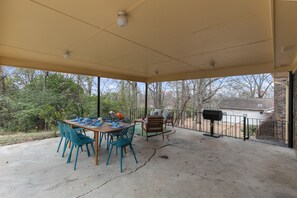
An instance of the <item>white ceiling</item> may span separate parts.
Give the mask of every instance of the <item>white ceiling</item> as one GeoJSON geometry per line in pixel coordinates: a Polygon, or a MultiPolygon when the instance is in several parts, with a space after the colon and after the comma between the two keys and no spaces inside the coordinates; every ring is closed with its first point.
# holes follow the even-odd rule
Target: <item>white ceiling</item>
{"type": "Polygon", "coordinates": [[[292,71],[297,62],[296,58],[297,30],[296,24],[297,14],[297,2],[278,0],[189,0],[185,1],[175,0],[87,0],[83,2],[70,0],[0,0],[0,64],[56,71],[94,75],[147,82],[158,81],[247,74],[267,72],[292,71]],[[117,12],[125,9],[128,13],[128,25],[122,28],[116,25],[117,12]],[[64,59],[62,53],[66,50],[72,51],[69,59],[64,59]],[[215,62],[215,68],[209,68],[211,60],[215,62]]]}

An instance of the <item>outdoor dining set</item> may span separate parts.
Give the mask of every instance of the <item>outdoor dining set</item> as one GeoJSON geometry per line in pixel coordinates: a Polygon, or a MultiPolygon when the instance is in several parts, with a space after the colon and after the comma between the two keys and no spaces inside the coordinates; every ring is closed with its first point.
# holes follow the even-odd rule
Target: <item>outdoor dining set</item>
{"type": "Polygon", "coordinates": [[[95,164],[98,165],[98,147],[101,146],[101,143],[104,138],[107,140],[107,150],[109,150],[108,157],[106,165],[108,165],[112,153],[113,147],[116,147],[116,154],[119,148],[120,150],[120,172],[122,172],[122,165],[123,151],[126,147],[130,147],[135,159],[136,163],[138,163],[133,147],[132,143],[135,130],[135,126],[127,123],[117,121],[107,120],[102,120],[87,118],[79,118],[71,120],[64,120],[64,122],[58,122],[58,126],[60,133],[61,138],[58,147],[57,151],[58,153],[62,143],[64,141],[62,157],[64,157],[67,147],[70,147],[70,151],[68,156],[67,163],[71,163],[72,152],[75,147],[76,149],[76,155],[74,163],[74,170],[76,170],[79,149],[83,150],[83,146],[85,145],[87,152],[88,156],[90,156],[89,146],[91,146],[92,150],[95,155],[95,164]],[[86,135],[85,130],[94,131],[94,138],[91,138],[86,135]]]}
{"type": "Polygon", "coordinates": [[[165,118],[161,115],[157,115],[149,116],[145,119],[136,119],[132,125],[130,120],[125,118],[120,117],[120,119],[114,117],[110,118],[83,118],[79,117],[74,119],[66,120],[62,122],[58,122],[58,126],[60,133],[60,140],[57,151],[58,153],[62,144],[63,144],[62,158],[63,158],[68,147],[70,149],[67,160],[67,163],[71,163],[71,160],[73,149],[76,149],[76,154],[74,164],[74,170],[76,170],[79,150],[83,151],[83,147],[85,145],[88,157],[90,156],[90,152],[89,145],[95,156],[95,164],[98,165],[98,152],[103,140],[106,140],[106,149],[108,152],[108,157],[106,163],[108,166],[113,149],[116,146],[116,154],[118,153],[118,149],[120,149],[120,172],[122,172],[122,164],[123,152],[126,152],[126,147],[129,147],[131,152],[132,152],[136,163],[138,163],[132,143],[135,130],[135,126],[139,121],[141,124],[141,131],[146,133],[146,138],[153,136],[162,134],[163,139],[164,141],[164,133],[163,126],[164,122],[166,130],[166,124],[171,123],[173,127],[173,118],[170,114],[165,118]],[[94,132],[94,137],[91,138],[85,134],[86,130],[94,132]],[[147,135],[150,133],[156,133],[152,135],[147,135]]]}

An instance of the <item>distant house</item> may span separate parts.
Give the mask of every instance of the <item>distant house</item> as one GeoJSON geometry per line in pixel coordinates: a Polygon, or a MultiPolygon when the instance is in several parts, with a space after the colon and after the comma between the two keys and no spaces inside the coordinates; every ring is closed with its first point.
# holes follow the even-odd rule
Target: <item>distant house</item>
{"type": "Polygon", "coordinates": [[[273,99],[253,98],[245,99],[241,98],[237,98],[235,99],[226,99],[221,101],[219,105],[219,109],[223,111],[223,115],[225,115],[225,119],[229,119],[233,120],[234,119],[230,117],[240,116],[244,116],[249,118],[253,118],[262,120],[266,120],[267,118],[273,114],[274,108],[274,103],[273,99]]]}

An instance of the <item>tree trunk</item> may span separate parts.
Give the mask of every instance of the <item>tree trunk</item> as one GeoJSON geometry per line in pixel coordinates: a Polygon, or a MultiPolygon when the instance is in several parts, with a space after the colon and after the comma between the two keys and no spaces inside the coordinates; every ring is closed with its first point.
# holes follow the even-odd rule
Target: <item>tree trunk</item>
{"type": "Polygon", "coordinates": [[[92,93],[93,79],[93,77],[88,77],[87,82],[87,86],[88,84],[87,88],[87,92],[90,97],[92,93]]]}
{"type": "Polygon", "coordinates": [[[4,67],[0,66],[0,87],[1,85],[0,93],[4,95],[6,92],[6,88],[5,81],[6,75],[4,73],[3,68],[4,67]]]}

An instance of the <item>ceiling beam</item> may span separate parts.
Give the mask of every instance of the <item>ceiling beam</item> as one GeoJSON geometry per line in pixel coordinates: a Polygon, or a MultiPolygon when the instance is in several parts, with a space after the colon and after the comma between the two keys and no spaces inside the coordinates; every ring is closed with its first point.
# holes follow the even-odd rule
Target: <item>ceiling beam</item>
{"type": "Polygon", "coordinates": [[[272,64],[273,63],[265,63],[267,64],[262,64],[250,65],[240,66],[221,68],[216,69],[212,70],[206,70],[194,72],[181,73],[168,75],[163,75],[155,76],[147,78],[147,82],[152,82],[169,81],[182,80],[193,79],[206,78],[223,77],[232,76],[243,75],[258,74],[265,73],[284,72],[293,71],[293,67],[282,67],[274,68],[272,64]]]}
{"type": "Polygon", "coordinates": [[[124,80],[128,80],[140,82],[145,82],[145,78],[131,75],[122,74],[114,72],[110,72],[102,71],[94,69],[77,67],[65,65],[57,65],[55,64],[42,62],[34,61],[19,59],[12,58],[0,56],[0,65],[28,68],[33,69],[49,71],[58,72],[77,74],[84,75],[97,76],[109,78],[119,79],[124,80]]]}

